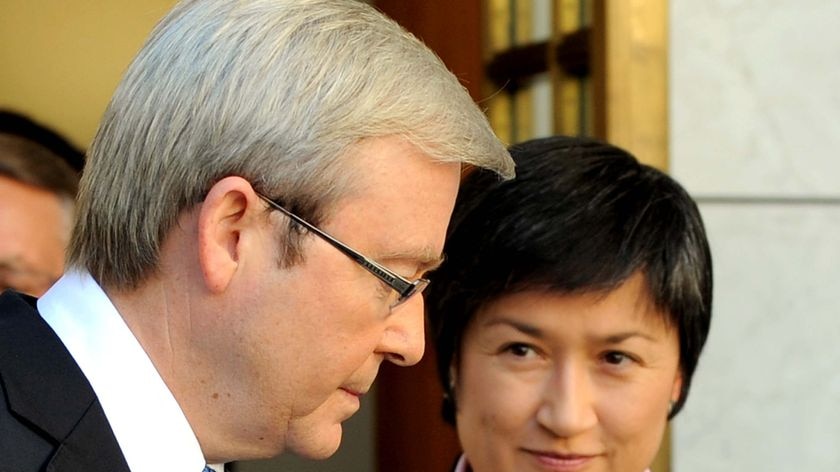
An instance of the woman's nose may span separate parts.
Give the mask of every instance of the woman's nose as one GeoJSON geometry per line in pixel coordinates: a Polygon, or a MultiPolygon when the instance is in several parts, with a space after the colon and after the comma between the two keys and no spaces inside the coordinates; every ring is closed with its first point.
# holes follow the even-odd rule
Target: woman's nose
{"type": "Polygon", "coordinates": [[[586,367],[570,362],[558,367],[551,378],[546,382],[541,403],[537,413],[537,422],[545,429],[555,436],[560,437],[570,437],[585,431],[595,426],[598,421],[595,405],[595,398],[591,380],[588,375],[586,367]]]}

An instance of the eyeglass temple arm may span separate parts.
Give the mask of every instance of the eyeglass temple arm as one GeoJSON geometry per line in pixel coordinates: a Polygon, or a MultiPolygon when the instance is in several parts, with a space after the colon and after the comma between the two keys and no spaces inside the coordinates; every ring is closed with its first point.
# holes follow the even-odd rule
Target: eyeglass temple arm
{"type": "Polygon", "coordinates": [[[370,272],[382,279],[387,281],[392,286],[402,295],[404,295],[412,290],[414,284],[384,267],[362,255],[358,252],[291,212],[266,196],[258,193],[261,198],[274,208],[283,213],[297,223],[317,234],[343,253],[357,262],[370,272]]]}

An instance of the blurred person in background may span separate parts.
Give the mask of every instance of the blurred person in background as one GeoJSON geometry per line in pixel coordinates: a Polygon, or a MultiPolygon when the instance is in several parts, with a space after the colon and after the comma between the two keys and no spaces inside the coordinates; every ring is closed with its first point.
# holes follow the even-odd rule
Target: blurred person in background
{"type": "Polygon", "coordinates": [[[78,187],[79,174],[69,163],[80,164],[82,154],[51,130],[13,112],[3,111],[0,115],[0,291],[10,288],[38,297],[63,273],[65,252],[70,236],[75,195],[78,187]]]}

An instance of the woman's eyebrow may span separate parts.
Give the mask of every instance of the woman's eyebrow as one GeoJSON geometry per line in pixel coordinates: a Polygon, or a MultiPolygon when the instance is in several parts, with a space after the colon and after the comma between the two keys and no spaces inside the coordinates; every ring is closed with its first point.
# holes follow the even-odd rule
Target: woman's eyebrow
{"type": "Polygon", "coordinates": [[[641,338],[653,342],[658,342],[657,338],[647,333],[640,331],[627,331],[625,332],[620,332],[598,337],[595,339],[608,344],[618,344],[632,338],[641,338]]]}
{"type": "Polygon", "coordinates": [[[494,317],[487,320],[481,325],[485,327],[491,327],[500,325],[504,326],[508,326],[527,335],[538,338],[543,337],[543,331],[538,327],[502,316],[503,317],[494,317]]]}
{"type": "MultiPolygon", "coordinates": [[[[508,326],[527,335],[537,338],[542,338],[545,334],[543,330],[533,325],[502,316],[490,318],[481,325],[485,327],[501,326],[508,326]]],[[[592,340],[604,344],[619,344],[633,338],[640,338],[652,342],[659,342],[658,338],[643,331],[622,331],[624,332],[612,333],[601,336],[592,336],[592,340]]]]}

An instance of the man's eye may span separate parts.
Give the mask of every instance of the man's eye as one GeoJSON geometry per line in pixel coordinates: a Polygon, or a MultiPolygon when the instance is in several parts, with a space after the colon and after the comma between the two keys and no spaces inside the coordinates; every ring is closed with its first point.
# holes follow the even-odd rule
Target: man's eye
{"type": "Polygon", "coordinates": [[[393,294],[396,292],[387,284],[383,280],[378,280],[376,292],[377,292],[377,297],[382,298],[380,299],[385,299],[389,298],[393,294]]]}

